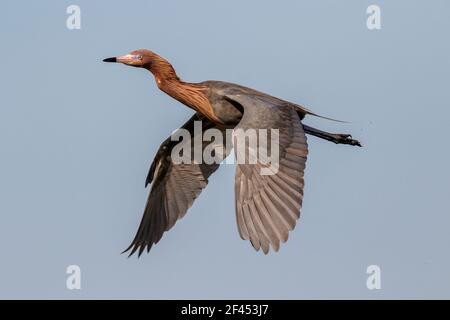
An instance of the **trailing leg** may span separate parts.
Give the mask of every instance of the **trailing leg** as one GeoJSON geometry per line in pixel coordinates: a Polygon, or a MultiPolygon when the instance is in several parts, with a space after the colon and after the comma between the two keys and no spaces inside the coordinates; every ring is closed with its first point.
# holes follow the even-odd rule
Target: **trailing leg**
{"type": "Polygon", "coordinates": [[[362,147],[360,146],[362,146],[358,140],[352,139],[352,136],[348,134],[334,134],[323,131],[310,127],[306,125],[303,125],[303,126],[305,133],[315,136],[319,138],[333,142],[337,144],[345,144],[362,147]]]}

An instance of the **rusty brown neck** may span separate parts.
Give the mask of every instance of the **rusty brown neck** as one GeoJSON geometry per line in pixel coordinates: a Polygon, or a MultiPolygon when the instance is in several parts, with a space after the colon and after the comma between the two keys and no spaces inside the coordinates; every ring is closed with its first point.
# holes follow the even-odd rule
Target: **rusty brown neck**
{"type": "Polygon", "coordinates": [[[152,67],[148,69],[154,76],[159,89],[190,108],[202,114],[215,123],[219,123],[221,122],[214,113],[208,98],[207,95],[207,88],[199,84],[182,82],[171,65],[167,63],[167,64],[160,66],[153,65],[152,67]]]}

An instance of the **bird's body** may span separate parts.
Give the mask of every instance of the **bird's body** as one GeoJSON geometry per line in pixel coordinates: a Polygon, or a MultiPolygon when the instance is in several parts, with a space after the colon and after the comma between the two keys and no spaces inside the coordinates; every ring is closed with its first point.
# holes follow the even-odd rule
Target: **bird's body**
{"type": "MultiPolygon", "coordinates": [[[[361,145],[348,135],[327,133],[304,125],[300,121],[308,114],[315,114],[301,106],[240,85],[219,81],[207,81],[199,83],[189,83],[181,81],[171,64],[159,56],[148,50],[139,50],[122,57],[104,59],[108,62],[121,62],[128,65],[145,68],[153,74],[158,87],[167,94],[195,111],[194,115],[182,128],[195,135],[194,121],[202,120],[202,130],[213,128],[223,132],[227,129],[262,129],[267,130],[276,129],[279,134],[279,163],[277,170],[267,175],[261,175],[261,168],[267,168],[266,164],[259,161],[253,164],[241,163],[237,165],[235,182],[236,214],[239,233],[242,238],[250,241],[256,250],[262,249],[264,253],[268,253],[270,245],[277,252],[281,242],[287,241],[289,231],[293,230],[298,219],[303,198],[303,178],[308,149],[305,132],[336,143],[355,145],[361,145]]],[[[187,211],[206,185],[211,174],[218,169],[219,163],[175,163],[171,158],[171,152],[177,143],[169,138],[162,143],[150,168],[146,182],[152,186],[142,220],[137,233],[128,250],[141,254],[145,248],[149,249],[161,239],[163,233],[171,228],[187,211]]],[[[228,145],[224,142],[225,158],[230,151],[228,145]]],[[[203,149],[207,147],[207,143],[203,143],[203,149]]]]}

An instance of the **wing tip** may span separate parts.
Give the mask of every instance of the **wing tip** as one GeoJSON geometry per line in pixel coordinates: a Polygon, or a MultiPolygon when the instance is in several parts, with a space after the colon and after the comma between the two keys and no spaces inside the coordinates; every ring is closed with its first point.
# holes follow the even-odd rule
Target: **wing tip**
{"type": "Polygon", "coordinates": [[[147,253],[150,251],[151,247],[151,245],[145,244],[140,244],[133,242],[123,251],[122,250],[121,254],[125,254],[129,251],[127,258],[129,258],[137,252],[138,253],[137,258],[141,258],[140,257],[145,250],[146,246],[147,248],[147,253]]]}

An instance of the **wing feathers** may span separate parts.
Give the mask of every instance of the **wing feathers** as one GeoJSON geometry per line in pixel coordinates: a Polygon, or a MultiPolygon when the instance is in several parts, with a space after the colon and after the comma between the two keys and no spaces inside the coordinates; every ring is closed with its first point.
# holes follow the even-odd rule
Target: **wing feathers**
{"type": "MultiPolygon", "coordinates": [[[[123,252],[130,251],[130,256],[137,251],[139,257],[147,247],[148,252],[152,246],[159,242],[165,232],[172,228],[177,221],[183,217],[201,192],[208,185],[208,177],[219,168],[219,164],[176,164],[172,163],[170,155],[172,150],[176,143],[172,142],[169,137],[160,147],[151,166],[145,184],[152,183],[151,189],[147,201],[142,219],[135,237],[130,246],[123,252]]],[[[196,113],[182,128],[189,130],[192,136],[194,129],[194,121],[201,120],[204,128],[216,127],[216,125],[207,119],[196,113]]],[[[223,148],[225,151],[224,158],[228,155],[229,151],[224,144],[223,148]]],[[[217,128],[224,131],[225,129],[217,128]]]]}
{"type": "MultiPolygon", "coordinates": [[[[270,245],[274,251],[278,251],[280,243],[288,240],[289,232],[295,228],[296,222],[300,215],[300,211],[303,199],[304,175],[305,165],[308,153],[307,140],[297,112],[288,106],[276,104],[273,100],[237,94],[227,97],[243,105],[244,112],[243,118],[236,128],[249,129],[278,129],[279,135],[279,154],[280,158],[278,170],[270,169],[272,174],[268,175],[260,175],[260,169],[270,167],[261,163],[253,164],[238,164],[236,171],[236,211],[238,228],[242,239],[248,239],[256,250],[262,249],[263,253],[268,253],[270,245]]],[[[251,152],[257,153],[252,148],[251,152]]]]}

